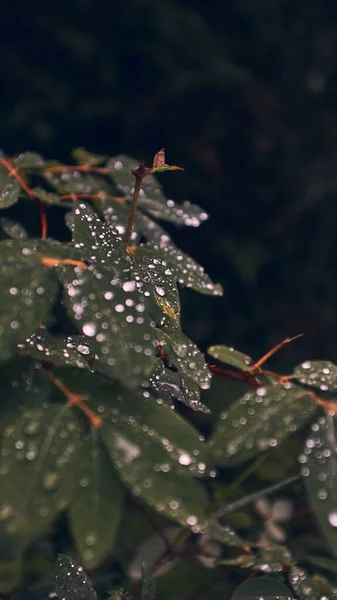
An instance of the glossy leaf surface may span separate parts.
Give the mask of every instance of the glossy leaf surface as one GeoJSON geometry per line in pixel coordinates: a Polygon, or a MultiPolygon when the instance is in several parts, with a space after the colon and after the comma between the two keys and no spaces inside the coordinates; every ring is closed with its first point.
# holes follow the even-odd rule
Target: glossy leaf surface
{"type": "Polygon", "coordinates": [[[79,566],[72,558],[60,553],[58,556],[55,568],[54,577],[56,592],[60,599],[69,600],[96,600],[97,598],[96,593],[93,588],[90,580],[84,571],[82,566],[79,566]]]}

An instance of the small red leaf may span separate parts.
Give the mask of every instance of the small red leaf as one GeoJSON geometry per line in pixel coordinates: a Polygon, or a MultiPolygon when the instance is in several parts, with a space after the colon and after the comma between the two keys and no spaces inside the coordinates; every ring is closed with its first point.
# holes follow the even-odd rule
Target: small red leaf
{"type": "Polygon", "coordinates": [[[162,148],[160,151],[155,154],[153,162],[153,168],[157,168],[165,165],[165,148],[162,148]]]}

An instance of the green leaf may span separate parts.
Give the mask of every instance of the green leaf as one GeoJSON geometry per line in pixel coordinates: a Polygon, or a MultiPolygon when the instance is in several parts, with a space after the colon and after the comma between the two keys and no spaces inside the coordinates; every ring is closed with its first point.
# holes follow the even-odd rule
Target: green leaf
{"type": "Polygon", "coordinates": [[[36,256],[29,257],[31,250],[27,241],[27,248],[22,247],[22,243],[12,240],[0,242],[0,254],[1,258],[0,273],[1,280],[0,295],[0,350],[1,360],[5,361],[15,352],[17,344],[21,343],[38,328],[51,309],[56,297],[58,283],[54,272],[40,265],[36,256]]]}
{"type": "Polygon", "coordinates": [[[305,361],[294,369],[294,378],[299,380],[302,383],[317,388],[323,391],[335,392],[337,388],[337,366],[330,362],[326,361],[305,361]]]}
{"type": "Polygon", "coordinates": [[[206,534],[213,539],[226,545],[226,546],[230,546],[243,548],[247,545],[235,532],[231,527],[222,525],[216,522],[211,522],[207,527],[205,531],[206,534]]]}
{"type": "Polygon", "coordinates": [[[13,239],[20,240],[27,239],[28,235],[22,225],[10,219],[4,217],[0,219],[0,221],[2,230],[6,233],[7,236],[13,239]]]}
{"type": "MultiPolygon", "coordinates": [[[[322,600],[322,596],[318,591],[314,582],[311,576],[302,568],[296,567],[298,566],[294,566],[290,569],[289,578],[289,582],[291,586],[297,597],[298,597],[302,600],[322,600]]],[[[329,600],[333,600],[333,597],[329,597],[329,600]]]]}
{"type": "Polygon", "coordinates": [[[80,437],[80,426],[74,411],[65,404],[62,406],[49,404],[45,397],[35,397],[34,402],[22,400],[20,404],[20,410],[17,415],[11,410],[4,421],[3,438],[0,465],[2,484],[0,491],[0,510],[1,520],[5,522],[7,535],[37,535],[44,530],[57,513],[65,508],[70,499],[74,484],[74,475],[78,459],[81,442],[80,437]]]}
{"type": "Polygon", "coordinates": [[[186,421],[174,410],[160,404],[149,396],[148,390],[144,390],[143,395],[137,394],[117,384],[108,384],[94,375],[76,370],[62,369],[58,375],[68,386],[72,390],[80,394],[85,393],[88,397],[88,403],[94,410],[98,411],[102,419],[110,426],[125,433],[128,437],[139,437],[150,442],[156,453],[156,447],[164,448],[170,458],[185,470],[194,475],[204,475],[206,468],[206,445],[203,438],[195,428],[186,421]]]}
{"type": "Polygon", "coordinates": [[[279,580],[275,578],[264,576],[246,581],[237,588],[233,596],[233,600],[277,600],[294,600],[294,597],[290,589],[279,580]]]}
{"type": "Polygon", "coordinates": [[[232,366],[241,370],[248,370],[252,363],[252,358],[238,351],[234,350],[234,348],[221,345],[215,345],[208,348],[207,353],[214,358],[227,365],[232,366]]]}
{"type": "Polygon", "coordinates": [[[14,177],[10,175],[8,171],[4,166],[0,165],[0,209],[7,208],[11,206],[17,202],[20,192],[20,187],[18,183],[14,177]]]}
{"type": "Polygon", "coordinates": [[[310,502],[316,518],[331,549],[337,557],[337,495],[336,444],[336,425],[334,417],[328,414],[325,416],[321,416],[317,422],[311,426],[312,433],[306,441],[303,452],[299,458],[304,484],[306,487],[310,502]]]}
{"type": "MultiPolygon", "coordinates": [[[[139,208],[157,219],[172,223],[178,226],[182,226],[197,227],[207,220],[208,216],[204,210],[195,204],[185,200],[181,205],[171,200],[166,200],[165,204],[157,200],[150,198],[144,194],[139,197],[139,208]]],[[[142,181],[146,182],[147,178],[142,181]]]]}
{"type": "Polygon", "coordinates": [[[106,179],[99,175],[93,175],[89,173],[84,173],[80,171],[66,171],[62,173],[48,172],[44,171],[43,176],[49,185],[60,194],[79,194],[77,195],[86,194],[95,195],[103,192],[110,195],[113,191],[111,183],[106,179]]]}
{"type": "Polygon", "coordinates": [[[155,596],[156,584],[154,577],[151,572],[151,570],[144,562],[142,565],[142,581],[141,600],[154,600],[155,596]]]}
{"type": "Polygon", "coordinates": [[[107,455],[98,438],[92,434],[91,438],[87,440],[81,453],[81,460],[78,471],[78,481],[76,490],[72,498],[68,513],[76,547],[83,563],[86,568],[93,569],[100,565],[105,558],[112,550],[123,507],[123,489],[107,455]]]}
{"type": "Polygon", "coordinates": [[[163,264],[162,260],[154,255],[139,254],[136,252],[133,256],[133,270],[146,285],[147,283],[152,293],[152,297],[156,305],[161,310],[158,318],[155,310],[151,306],[151,312],[156,320],[162,325],[167,322],[170,327],[180,327],[180,303],[179,292],[174,278],[171,271],[163,264]]]}
{"type": "Polygon", "coordinates": [[[48,205],[54,205],[61,206],[65,208],[73,208],[74,204],[73,200],[66,201],[61,199],[59,195],[53,192],[47,191],[45,189],[38,187],[34,187],[32,190],[36,198],[40,199],[44,203],[48,205]]]}
{"type": "Polygon", "coordinates": [[[171,397],[181,402],[193,410],[210,414],[210,410],[204,404],[200,402],[200,390],[199,385],[189,378],[183,377],[178,373],[165,368],[161,359],[157,359],[154,365],[149,381],[153,389],[161,399],[169,405],[173,404],[172,403],[171,397]]]}
{"type": "Polygon", "coordinates": [[[207,521],[205,511],[207,503],[204,488],[170,458],[166,450],[155,444],[140,434],[136,434],[130,427],[117,427],[112,424],[103,424],[102,433],[112,461],[117,469],[121,479],[131,490],[133,494],[162,514],[195,531],[201,531],[206,525],[207,521]]]}
{"type": "Polygon", "coordinates": [[[199,530],[206,525],[207,520],[205,514],[207,499],[203,486],[192,478],[191,473],[204,472],[204,465],[199,464],[203,459],[203,446],[195,430],[179,416],[164,406],[157,406],[153,400],[135,395],[117,385],[113,386],[107,384],[94,375],[76,370],[62,369],[56,373],[74,392],[87,394],[89,406],[100,413],[103,423],[99,431],[109,452],[110,457],[122,481],[131,489],[132,493],[161,513],[188,527],[199,530]]]}
{"type": "Polygon", "coordinates": [[[304,559],[306,563],[307,562],[308,562],[313,565],[320,568],[331,572],[337,574],[337,561],[334,559],[329,558],[324,556],[317,556],[309,555],[311,556],[306,555],[304,559]]]}
{"type": "Polygon", "coordinates": [[[56,592],[59,598],[63,600],[97,600],[97,596],[92,586],[90,579],[79,565],[71,558],[63,554],[59,554],[57,560],[55,567],[54,577],[56,592]]]}
{"type": "Polygon", "coordinates": [[[306,391],[290,383],[265,386],[254,391],[250,391],[232,405],[227,411],[222,413],[209,443],[212,456],[219,465],[232,465],[239,464],[265,451],[275,447],[305,424],[314,413],[316,405],[306,391]]]}
{"type": "Polygon", "coordinates": [[[44,331],[33,334],[17,347],[26,355],[41,361],[46,361],[58,366],[66,365],[75,366],[82,368],[89,368],[89,361],[94,362],[94,356],[90,347],[88,340],[85,336],[54,336],[44,331]]]}
{"type": "Polygon", "coordinates": [[[22,153],[15,157],[14,162],[15,166],[19,168],[25,168],[29,169],[36,168],[42,168],[44,165],[44,161],[43,157],[39,154],[31,151],[26,152],[22,153]]]}
{"type": "Polygon", "coordinates": [[[203,357],[196,345],[179,330],[173,330],[167,331],[156,329],[156,334],[164,352],[166,360],[172,365],[185,377],[189,378],[196,383],[203,389],[209,389],[211,380],[211,374],[203,357]]]}
{"type": "Polygon", "coordinates": [[[152,247],[148,246],[142,246],[137,248],[134,255],[136,259],[160,260],[172,278],[173,275],[179,283],[194,290],[204,294],[217,295],[223,295],[222,287],[218,284],[214,284],[201,266],[185,253],[177,249],[152,247]]]}
{"type": "Polygon", "coordinates": [[[12,415],[16,418],[20,413],[20,407],[23,398],[27,405],[35,405],[46,400],[49,396],[50,392],[51,383],[45,371],[36,365],[36,362],[28,358],[17,358],[0,367],[1,393],[2,393],[1,410],[1,424],[12,415]]]}
{"type": "Polygon", "coordinates": [[[181,167],[174,165],[165,165],[167,164],[156,167],[154,167],[151,169],[151,173],[160,173],[170,171],[175,171],[179,170],[183,171],[184,169],[181,167]]]}
{"type": "Polygon", "coordinates": [[[124,247],[121,238],[116,230],[112,230],[107,224],[103,222],[93,210],[88,205],[81,203],[73,211],[74,216],[72,224],[73,239],[75,246],[81,253],[84,259],[96,265],[101,268],[112,270],[130,268],[131,260],[124,247]]]}
{"type": "Polygon", "coordinates": [[[137,285],[135,280],[126,281],[122,283],[118,278],[107,272],[103,275],[90,266],[88,270],[83,270],[78,267],[60,267],[59,276],[65,288],[64,302],[70,317],[83,334],[89,338],[91,347],[101,364],[101,368],[105,374],[121,380],[128,386],[133,386],[148,377],[153,361],[155,340],[154,335],[153,324],[146,310],[145,299],[137,289],[137,285]]]}
{"type": "Polygon", "coordinates": [[[75,159],[77,163],[83,165],[83,164],[95,166],[99,165],[106,161],[107,157],[108,156],[94,154],[89,152],[83,147],[79,147],[72,150],[72,155],[74,159],[75,159]]]}

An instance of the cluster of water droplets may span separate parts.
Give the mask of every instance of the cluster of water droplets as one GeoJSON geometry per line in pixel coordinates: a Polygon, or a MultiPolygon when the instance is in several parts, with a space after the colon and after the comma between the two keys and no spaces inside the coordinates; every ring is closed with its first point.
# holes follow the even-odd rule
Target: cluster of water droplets
{"type": "Polygon", "coordinates": [[[84,571],[82,566],[79,566],[72,558],[65,555],[59,555],[56,564],[54,577],[56,590],[59,600],[72,600],[76,599],[97,600],[97,596],[92,586],[89,578],[84,571]]]}
{"type": "Polygon", "coordinates": [[[79,368],[88,368],[88,359],[93,358],[92,352],[87,340],[84,336],[53,336],[42,333],[32,335],[26,339],[24,344],[19,344],[18,348],[24,351],[26,354],[38,359],[43,359],[58,365],[62,364],[75,366],[79,368]]]}
{"type": "Polygon", "coordinates": [[[294,374],[301,383],[319,388],[322,391],[329,391],[334,392],[337,388],[337,366],[330,362],[326,361],[305,361],[294,369],[294,374]]]}
{"type": "Polygon", "coordinates": [[[329,526],[333,528],[337,528],[337,458],[336,453],[337,449],[336,444],[334,415],[321,416],[318,421],[311,426],[311,435],[306,440],[303,452],[299,455],[299,460],[301,467],[301,472],[309,491],[314,506],[318,503],[319,508],[317,515],[322,522],[323,527],[329,526]]]}
{"type": "Polygon", "coordinates": [[[232,405],[229,410],[221,413],[219,423],[211,442],[214,448],[214,453],[221,458],[230,458],[240,453],[240,456],[248,455],[255,448],[262,451],[275,447],[287,436],[297,430],[310,416],[314,409],[313,404],[301,389],[288,383],[262,387],[254,391],[249,392],[232,405]]]}

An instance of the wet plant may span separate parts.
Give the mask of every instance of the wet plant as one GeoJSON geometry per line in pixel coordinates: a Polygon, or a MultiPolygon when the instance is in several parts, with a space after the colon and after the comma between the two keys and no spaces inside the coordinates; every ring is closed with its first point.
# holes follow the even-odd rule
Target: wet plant
{"type": "MultiPolygon", "coordinates": [[[[178,226],[197,227],[207,219],[206,213],[194,204],[167,199],[156,174],[181,170],[166,163],[164,149],[155,154],[151,167],[127,156],[103,157],[78,149],[73,154],[76,164],[65,165],[29,151],[16,157],[0,156],[0,198],[2,237],[0,244],[1,455],[0,462],[0,591],[5,593],[49,580],[57,545],[70,546],[83,566],[94,573],[115,563],[122,584],[140,579],[144,551],[153,555],[147,562],[156,579],[158,600],[178,596],[169,590],[173,580],[181,598],[211,597],[336,599],[337,477],[335,426],[337,367],[328,361],[305,361],[286,376],[266,368],[266,361],[295,338],[287,338],[257,361],[223,344],[209,347],[207,358],[181,329],[180,286],[185,286],[202,294],[221,296],[222,286],[214,284],[203,268],[177,246],[158,220],[178,226]],[[241,395],[216,417],[211,416],[206,397],[214,375],[235,381],[244,389],[241,395]],[[41,543],[49,543],[48,563],[34,571],[28,559],[34,551],[41,558],[41,543]],[[56,212],[64,216],[67,229],[50,237],[56,212]],[[23,217],[19,207],[27,205],[38,220],[39,236],[31,218],[23,217]],[[60,526],[65,533],[58,545],[52,541],[60,526]],[[312,536],[301,540],[309,522],[312,536]]],[[[63,556],[58,562],[57,592],[61,598],[96,598],[88,578],[73,560],[63,556]],[[67,576],[76,571],[75,585],[67,592],[67,576]]],[[[141,595],[146,600],[154,597],[151,574],[141,595]]]]}

